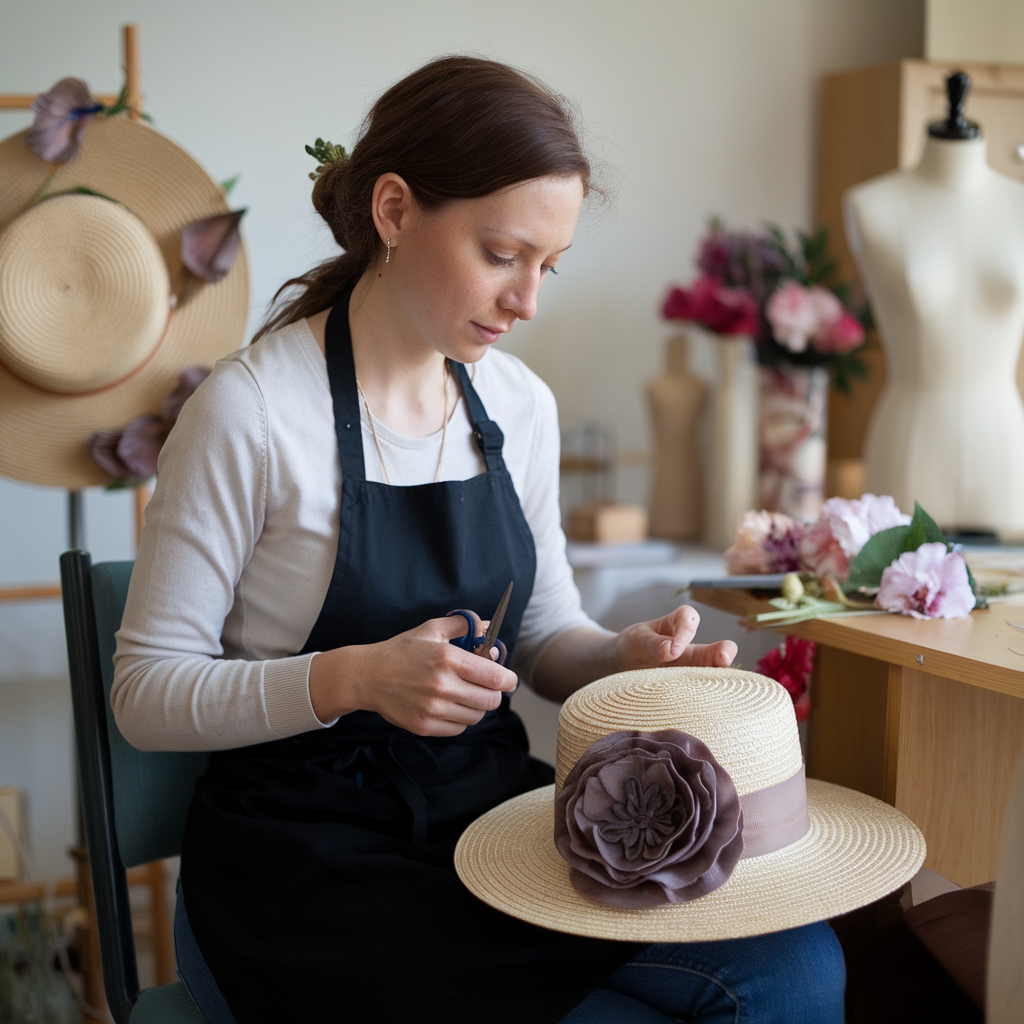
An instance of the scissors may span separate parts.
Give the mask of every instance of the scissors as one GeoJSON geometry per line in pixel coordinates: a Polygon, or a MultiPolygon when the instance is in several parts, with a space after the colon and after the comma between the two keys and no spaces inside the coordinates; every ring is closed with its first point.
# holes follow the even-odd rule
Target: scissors
{"type": "Polygon", "coordinates": [[[467,620],[468,631],[464,636],[452,639],[450,643],[470,652],[489,659],[491,647],[496,647],[499,652],[498,664],[504,665],[507,657],[507,650],[503,642],[497,638],[504,618],[513,588],[514,581],[509,583],[500,601],[484,636],[475,637],[476,619],[473,613],[464,609],[452,611],[447,615],[461,615],[467,620]]]}

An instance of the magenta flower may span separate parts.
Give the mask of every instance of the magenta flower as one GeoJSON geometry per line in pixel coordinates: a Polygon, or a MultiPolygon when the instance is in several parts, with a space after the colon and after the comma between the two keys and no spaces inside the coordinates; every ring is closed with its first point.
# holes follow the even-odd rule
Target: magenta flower
{"type": "Polygon", "coordinates": [[[819,331],[814,337],[813,344],[818,351],[824,354],[844,354],[857,348],[864,343],[865,333],[862,324],[851,314],[844,311],[841,317],[832,325],[819,331]]]}
{"type": "Polygon", "coordinates": [[[950,552],[942,541],[922,544],[916,551],[902,553],[882,574],[880,588],[876,600],[878,605],[887,611],[899,613],[921,619],[967,617],[975,605],[975,597],[968,578],[966,563],[958,552],[950,552]]]}
{"type": "Polygon", "coordinates": [[[849,577],[850,564],[870,537],[882,530],[910,523],[911,517],[901,512],[891,496],[864,495],[859,499],[849,500],[836,497],[825,502],[816,520],[804,534],[800,546],[800,555],[805,566],[817,575],[833,574],[841,583],[849,577]]]}
{"type": "Polygon", "coordinates": [[[32,151],[48,162],[68,162],[77,154],[85,128],[92,117],[104,108],[94,100],[85,82],[76,78],[68,77],[60,80],[47,92],[38,96],[31,105],[36,114],[32,125],[27,134],[27,142],[32,151]]]}
{"type": "Polygon", "coordinates": [[[811,711],[809,685],[815,664],[816,646],[815,642],[786,635],[783,645],[770,651],[756,663],[757,672],[779,682],[788,692],[793,702],[798,724],[806,719],[811,711]]]}
{"type": "Polygon", "coordinates": [[[758,329],[759,319],[757,303],[754,297],[747,289],[727,287],[710,275],[705,274],[700,277],[690,289],[673,288],[665,301],[662,312],[666,318],[695,321],[715,333],[733,335],[755,335],[758,329]]]}

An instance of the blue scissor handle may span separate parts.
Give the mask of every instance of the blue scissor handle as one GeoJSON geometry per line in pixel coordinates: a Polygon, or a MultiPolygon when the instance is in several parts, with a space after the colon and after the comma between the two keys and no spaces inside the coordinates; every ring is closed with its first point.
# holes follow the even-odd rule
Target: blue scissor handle
{"type": "MultiPolygon", "coordinates": [[[[456,610],[448,613],[448,615],[460,615],[466,619],[468,630],[465,635],[449,640],[451,644],[471,652],[477,652],[485,641],[485,636],[475,637],[476,621],[472,613],[466,610],[456,610]]],[[[493,646],[499,650],[498,664],[504,666],[507,656],[507,650],[504,644],[500,639],[495,639],[493,646]]]]}

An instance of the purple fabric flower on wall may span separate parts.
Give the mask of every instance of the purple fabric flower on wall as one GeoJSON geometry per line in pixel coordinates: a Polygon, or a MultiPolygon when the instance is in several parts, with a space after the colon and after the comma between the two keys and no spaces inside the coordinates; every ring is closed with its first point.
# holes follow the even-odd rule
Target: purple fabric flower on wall
{"type": "Polygon", "coordinates": [[[208,217],[188,224],[182,231],[181,256],[184,264],[195,276],[208,283],[217,283],[229,272],[241,243],[239,223],[246,211],[242,209],[208,217]]]}
{"type": "Polygon", "coordinates": [[[69,77],[60,80],[47,92],[38,96],[31,105],[36,114],[33,123],[27,134],[27,143],[34,153],[49,162],[68,162],[77,154],[85,128],[92,117],[104,108],[94,100],[85,82],[77,78],[69,77]]]}
{"type": "Polygon", "coordinates": [[[86,441],[86,449],[96,462],[120,484],[130,484],[147,479],[156,473],[159,454],[185,402],[211,372],[207,367],[193,366],[185,369],[179,375],[177,386],[163,401],[161,414],[145,414],[134,419],[125,428],[110,428],[93,432],[86,441]]]}
{"type": "Polygon", "coordinates": [[[578,892],[594,901],[625,909],[644,909],[667,903],[683,903],[702,897],[727,881],[743,851],[740,799],[730,777],[700,740],[676,729],[657,732],[617,732],[597,742],[582,754],[555,800],[555,841],[558,851],[572,869],[571,882],[578,892]]]}

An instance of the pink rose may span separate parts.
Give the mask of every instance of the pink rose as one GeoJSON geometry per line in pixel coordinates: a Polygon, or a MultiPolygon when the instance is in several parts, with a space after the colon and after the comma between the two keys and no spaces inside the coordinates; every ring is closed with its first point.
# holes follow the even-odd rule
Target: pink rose
{"type": "Polygon", "coordinates": [[[732,575],[761,574],[796,571],[801,567],[799,551],[803,528],[802,524],[781,513],[763,511],[747,511],[735,533],[733,543],[724,554],[727,573],[732,575]]]}
{"type": "Polygon", "coordinates": [[[804,565],[819,576],[830,573],[842,582],[848,578],[850,564],[870,537],[882,530],[910,523],[911,518],[899,510],[891,496],[879,496],[865,494],[859,499],[849,500],[836,497],[826,501],[813,525],[803,535],[800,552],[804,565]]]}
{"type": "Polygon", "coordinates": [[[673,288],[665,302],[662,311],[665,318],[696,321],[714,333],[739,335],[752,335],[757,332],[759,323],[757,302],[747,289],[726,287],[710,275],[703,275],[688,289],[673,288]]]}
{"type": "Polygon", "coordinates": [[[813,339],[814,347],[823,354],[843,354],[857,348],[863,343],[865,335],[863,327],[859,321],[851,314],[844,311],[840,319],[830,326],[818,332],[813,339]]]}
{"type": "Polygon", "coordinates": [[[975,606],[975,597],[971,588],[964,559],[958,552],[948,552],[945,543],[935,542],[922,544],[916,551],[903,553],[883,571],[880,588],[876,601],[881,608],[920,619],[966,617],[975,606]]]}
{"type": "Polygon", "coordinates": [[[781,344],[794,353],[805,352],[809,341],[819,328],[819,315],[816,302],[810,290],[792,280],[788,280],[773,293],[767,303],[765,312],[775,338],[781,344]]]}

